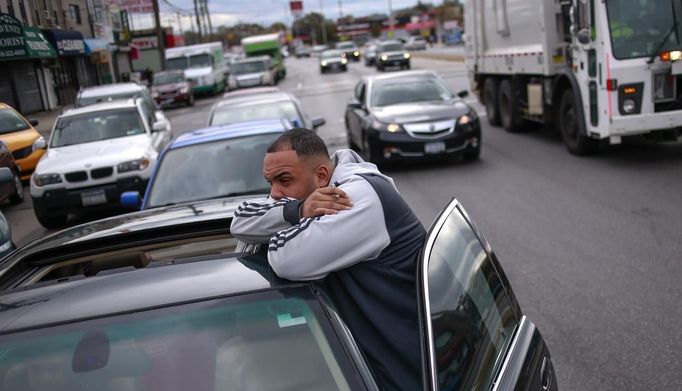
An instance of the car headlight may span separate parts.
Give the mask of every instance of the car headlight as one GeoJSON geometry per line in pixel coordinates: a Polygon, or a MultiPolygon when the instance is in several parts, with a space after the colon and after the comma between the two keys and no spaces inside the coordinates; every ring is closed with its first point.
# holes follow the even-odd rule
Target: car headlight
{"type": "Polygon", "coordinates": [[[43,136],[41,136],[35,140],[32,146],[32,152],[35,152],[36,150],[45,149],[47,148],[47,144],[46,141],[43,136]]]}
{"type": "Polygon", "coordinates": [[[358,56],[361,54],[357,51],[356,51],[352,54],[357,57],[358,56]]]}
{"type": "Polygon", "coordinates": [[[385,55],[382,55],[381,58],[382,61],[385,61],[389,58],[385,55]]]}
{"type": "Polygon", "coordinates": [[[400,132],[404,129],[400,125],[396,123],[392,123],[386,124],[376,120],[374,120],[372,124],[372,127],[377,130],[382,131],[386,131],[392,133],[400,132]]]}
{"type": "Polygon", "coordinates": [[[184,94],[189,92],[189,88],[186,86],[182,86],[184,87],[181,87],[179,91],[180,91],[180,93],[184,94]]]}
{"type": "Polygon", "coordinates": [[[348,61],[344,58],[342,58],[341,61],[342,64],[347,64],[348,61]]]}
{"type": "Polygon", "coordinates": [[[34,182],[35,185],[40,187],[53,184],[61,183],[62,181],[61,176],[58,174],[44,174],[40,175],[34,174],[33,178],[34,182]]]}
{"type": "Polygon", "coordinates": [[[143,159],[138,159],[122,163],[117,166],[117,173],[123,173],[133,171],[140,171],[146,169],[149,165],[149,160],[145,158],[141,158],[143,159]]]}
{"type": "Polygon", "coordinates": [[[458,128],[462,128],[463,127],[468,130],[472,130],[471,124],[472,124],[479,119],[478,118],[475,112],[472,111],[469,113],[461,116],[457,119],[456,124],[458,128]]]}
{"type": "Polygon", "coordinates": [[[327,66],[327,62],[326,61],[322,61],[321,64],[322,67],[327,66]]]}
{"type": "Polygon", "coordinates": [[[632,99],[625,99],[623,102],[622,108],[625,113],[630,114],[634,112],[636,107],[636,102],[632,99]]]}
{"type": "Polygon", "coordinates": [[[409,59],[410,58],[410,54],[408,53],[404,53],[404,55],[403,55],[405,59],[409,59]]]}

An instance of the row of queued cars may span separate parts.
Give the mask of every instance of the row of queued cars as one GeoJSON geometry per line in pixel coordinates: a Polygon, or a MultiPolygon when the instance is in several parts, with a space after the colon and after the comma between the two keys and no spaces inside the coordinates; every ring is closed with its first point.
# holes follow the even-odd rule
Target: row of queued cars
{"type": "MultiPolygon", "coordinates": [[[[268,265],[266,249],[243,244],[230,235],[230,220],[246,198],[267,195],[269,188],[261,173],[264,151],[279,134],[293,126],[319,127],[325,120],[307,117],[295,97],[270,86],[226,93],[211,109],[206,127],[169,140],[170,126],[163,113],[147,103],[151,99],[144,89],[115,101],[104,97],[62,113],[54,127],[47,151],[32,177],[31,192],[67,197],[72,203],[47,210],[114,206],[120,192],[123,204],[143,210],[65,229],[21,247],[0,261],[0,389],[114,390],[129,391],[166,390],[379,390],[387,387],[379,382],[352,332],[322,283],[281,280],[268,265]]],[[[423,390],[558,390],[550,353],[538,329],[523,313],[495,253],[458,201],[452,199],[430,227],[416,271],[420,337],[423,390]]],[[[428,99],[410,104],[433,103],[432,89],[440,93],[443,107],[457,105],[456,98],[443,92],[434,73],[404,72],[361,81],[356,108],[368,104],[374,121],[398,120],[391,116],[391,84],[429,84],[431,89],[410,91],[428,99]]],[[[396,123],[397,127],[375,129],[397,135],[405,124],[396,123]]],[[[97,90],[85,90],[82,95],[97,95],[97,90]]]]}
{"type": "Polygon", "coordinates": [[[386,41],[376,41],[368,43],[362,53],[355,43],[351,41],[345,41],[337,43],[335,49],[327,49],[323,50],[319,53],[320,61],[320,72],[323,74],[329,71],[339,70],[340,71],[347,71],[347,65],[349,61],[360,62],[362,57],[364,57],[365,66],[376,66],[377,70],[382,71],[389,67],[397,67],[401,69],[411,69],[411,56],[401,41],[395,40],[388,40],[386,41]]]}

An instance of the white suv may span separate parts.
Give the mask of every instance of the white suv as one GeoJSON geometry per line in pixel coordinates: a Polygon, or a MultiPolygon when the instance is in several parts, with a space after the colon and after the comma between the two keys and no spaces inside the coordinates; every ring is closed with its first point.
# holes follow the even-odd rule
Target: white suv
{"type": "Polygon", "coordinates": [[[171,138],[171,128],[167,121],[160,121],[140,97],[124,101],[113,101],[69,110],[59,116],[52,131],[47,151],[38,164],[31,179],[30,189],[35,215],[42,225],[49,228],[60,226],[66,223],[68,213],[90,211],[95,209],[114,208],[119,205],[120,194],[126,191],[137,191],[144,192],[158,155],[171,138]]]}

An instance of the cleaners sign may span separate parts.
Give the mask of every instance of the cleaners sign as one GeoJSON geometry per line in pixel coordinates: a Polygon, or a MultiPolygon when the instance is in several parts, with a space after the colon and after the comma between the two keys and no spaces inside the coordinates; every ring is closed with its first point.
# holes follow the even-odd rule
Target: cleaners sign
{"type": "Polygon", "coordinates": [[[8,14],[0,14],[0,59],[3,59],[26,56],[26,53],[22,28],[22,24],[15,18],[8,14]]]}

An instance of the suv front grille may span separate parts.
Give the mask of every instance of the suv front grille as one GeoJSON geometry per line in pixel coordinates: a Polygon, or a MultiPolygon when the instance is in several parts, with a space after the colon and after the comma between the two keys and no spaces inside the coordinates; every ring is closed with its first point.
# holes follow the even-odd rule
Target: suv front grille
{"type": "Polygon", "coordinates": [[[98,179],[107,177],[112,175],[113,173],[113,167],[102,167],[104,168],[100,168],[91,170],[90,174],[92,179],[98,179]]]}
{"type": "Polygon", "coordinates": [[[88,178],[87,173],[84,171],[79,171],[75,172],[72,172],[65,174],[65,177],[68,182],[79,182],[86,181],[88,178]]]}
{"type": "Polygon", "coordinates": [[[13,151],[12,154],[15,160],[22,159],[30,155],[32,151],[32,145],[13,151]]]}

